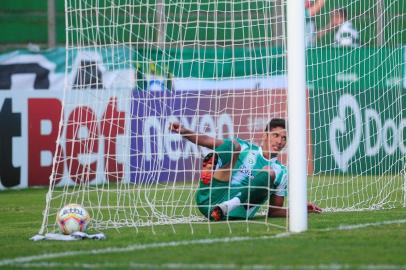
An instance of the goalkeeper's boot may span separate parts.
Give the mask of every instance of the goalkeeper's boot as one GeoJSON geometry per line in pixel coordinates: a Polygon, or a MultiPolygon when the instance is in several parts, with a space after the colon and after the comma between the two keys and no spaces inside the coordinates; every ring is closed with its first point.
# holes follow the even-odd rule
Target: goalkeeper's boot
{"type": "Polygon", "coordinates": [[[214,207],[211,213],[211,218],[215,221],[219,221],[223,219],[227,214],[228,210],[228,205],[224,203],[222,203],[214,207]]]}

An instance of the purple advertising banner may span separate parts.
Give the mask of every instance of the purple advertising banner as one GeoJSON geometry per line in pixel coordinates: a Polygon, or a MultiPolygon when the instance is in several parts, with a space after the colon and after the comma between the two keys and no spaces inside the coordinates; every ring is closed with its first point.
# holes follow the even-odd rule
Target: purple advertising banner
{"type": "Polygon", "coordinates": [[[200,173],[200,160],[209,150],[195,145],[181,138],[179,134],[169,132],[169,125],[173,122],[179,122],[185,127],[196,132],[206,134],[220,139],[230,137],[237,137],[259,143],[265,126],[272,117],[286,117],[286,91],[282,89],[273,89],[271,90],[234,90],[158,92],[134,91],[131,112],[131,158],[130,163],[131,181],[140,184],[144,184],[158,181],[162,182],[169,181],[188,181],[198,178],[200,173]]]}

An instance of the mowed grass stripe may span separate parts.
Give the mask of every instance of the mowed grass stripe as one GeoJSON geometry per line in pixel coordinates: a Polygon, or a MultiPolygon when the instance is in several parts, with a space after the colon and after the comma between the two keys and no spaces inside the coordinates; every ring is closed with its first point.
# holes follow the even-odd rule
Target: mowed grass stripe
{"type": "MultiPolygon", "coordinates": [[[[53,241],[34,242],[27,240],[38,232],[47,189],[11,190],[0,193],[0,237],[0,261],[32,256],[34,258],[44,254],[78,252],[72,257],[45,258],[37,262],[62,264],[57,269],[72,269],[62,265],[73,263],[86,265],[91,260],[95,264],[110,263],[118,266],[125,265],[122,269],[129,268],[131,262],[141,264],[164,265],[174,263],[196,265],[216,264],[223,265],[234,264],[238,270],[251,265],[299,266],[299,268],[308,265],[348,265],[347,269],[359,269],[359,265],[388,265],[400,270],[406,263],[405,251],[406,247],[406,223],[393,223],[393,221],[406,219],[406,208],[397,208],[389,210],[375,211],[313,214],[309,215],[309,232],[284,238],[273,237],[284,231],[258,224],[242,223],[233,223],[209,224],[201,224],[145,227],[136,229],[132,228],[109,229],[103,231],[109,237],[104,241],[57,242],[53,241]],[[189,241],[208,239],[240,238],[246,237],[251,240],[236,242],[219,242],[208,244],[192,245],[189,241]],[[180,246],[172,245],[134,251],[124,252],[126,247],[131,246],[152,246],[161,243],[177,243],[182,241],[187,244],[180,246]],[[364,228],[338,231],[321,231],[332,228],[337,228],[344,225],[371,224],[380,224],[380,226],[368,226],[364,228]],[[90,252],[96,250],[106,250],[120,248],[123,252],[96,254],[90,252]]],[[[286,219],[271,219],[271,223],[286,224],[286,219]]]]}

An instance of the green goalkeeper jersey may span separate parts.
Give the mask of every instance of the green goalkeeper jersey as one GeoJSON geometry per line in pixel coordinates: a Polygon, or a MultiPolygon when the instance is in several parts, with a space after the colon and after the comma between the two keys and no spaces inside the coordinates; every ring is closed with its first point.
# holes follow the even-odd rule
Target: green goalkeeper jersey
{"type": "MultiPolygon", "coordinates": [[[[235,197],[239,197],[241,201],[245,205],[238,207],[229,213],[230,218],[248,218],[253,217],[260,207],[268,198],[269,188],[271,193],[280,196],[286,196],[287,178],[287,172],[286,167],[275,158],[268,160],[263,155],[261,147],[244,140],[237,138],[234,140],[241,145],[241,150],[237,160],[233,168],[231,178],[231,182],[222,182],[215,179],[208,186],[201,183],[196,196],[196,200],[200,210],[206,216],[215,205],[235,197]],[[263,167],[270,166],[275,172],[275,179],[270,184],[267,177],[264,179],[263,167]],[[249,203],[253,206],[247,209],[246,204],[249,203]]],[[[218,155],[218,162],[216,168],[220,168],[228,164],[232,161],[234,150],[234,145],[232,140],[226,139],[223,144],[216,148],[215,151],[218,155]]]]}
{"type": "MultiPolygon", "coordinates": [[[[254,179],[264,166],[270,166],[275,172],[276,177],[271,187],[269,188],[275,189],[274,193],[279,196],[286,196],[287,176],[287,172],[286,167],[279,162],[276,158],[266,159],[263,155],[261,147],[244,140],[236,138],[236,141],[241,145],[241,152],[233,169],[231,179],[231,186],[244,185],[254,179]]],[[[226,164],[230,163],[233,155],[233,145],[232,140],[226,139],[223,144],[215,149],[216,152],[219,156],[219,167],[226,164]]]]}

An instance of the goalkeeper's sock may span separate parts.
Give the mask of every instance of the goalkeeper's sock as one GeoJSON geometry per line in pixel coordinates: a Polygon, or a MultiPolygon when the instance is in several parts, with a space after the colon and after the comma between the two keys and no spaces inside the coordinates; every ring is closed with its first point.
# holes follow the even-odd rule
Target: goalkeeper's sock
{"type": "Polygon", "coordinates": [[[239,198],[237,197],[235,197],[227,201],[223,202],[223,203],[227,205],[227,213],[224,214],[228,214],[231,211],[237,207],[241,205],[241,202],[239,198]]]}

